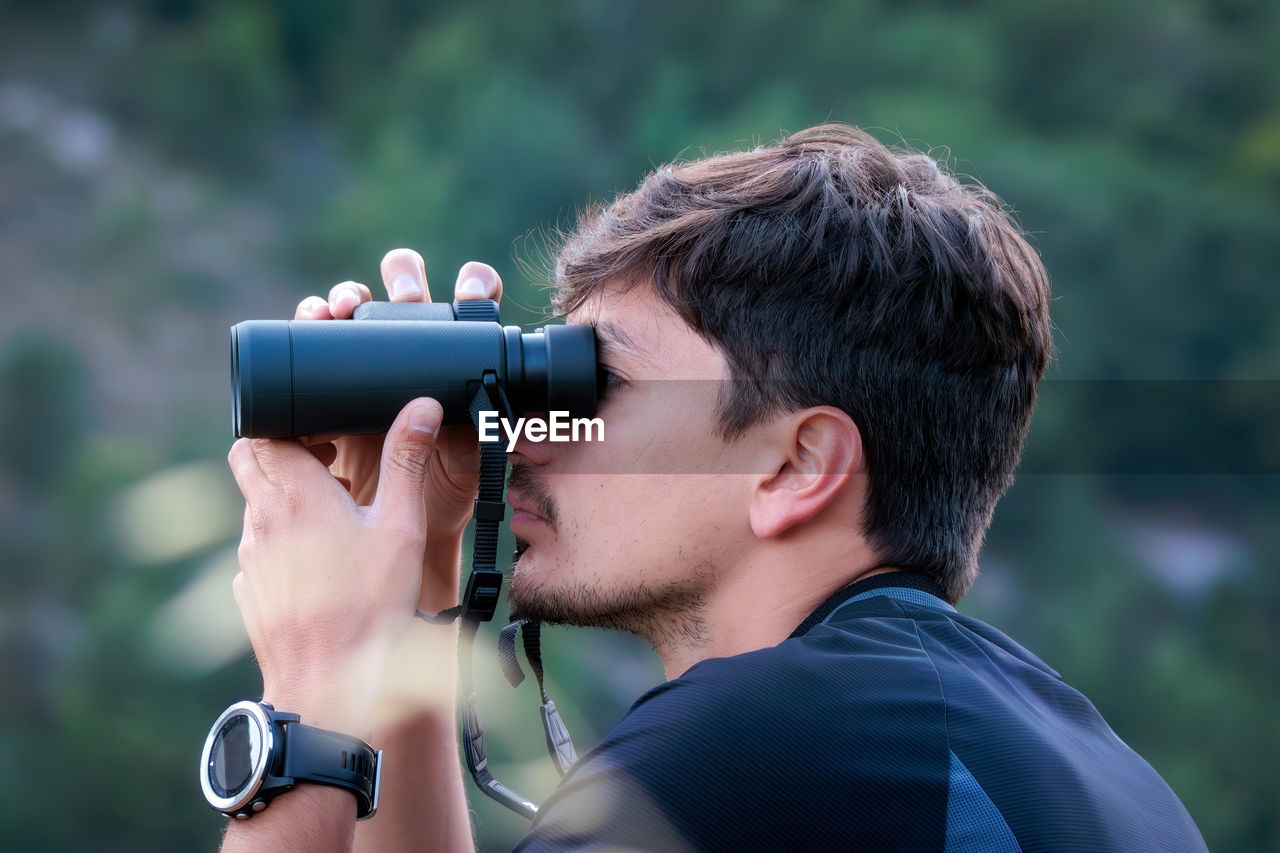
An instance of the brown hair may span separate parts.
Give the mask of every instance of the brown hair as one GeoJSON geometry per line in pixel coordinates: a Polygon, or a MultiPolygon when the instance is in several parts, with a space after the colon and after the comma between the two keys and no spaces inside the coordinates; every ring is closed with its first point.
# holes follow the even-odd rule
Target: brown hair
{"type": "Polygon", "coordinates": [[[923,571],[939,581],[953,601],[965,593],[977,574],[977,555],[997,501],[1012,482],[1041,376],[1051,355],[1048,274],[996,195],[976,183],[962,183],[928,155],[890,149],[859,129],[830,123],[794,134],[769,147],[662,167],[647,176],[635,191],[585,211],[559,254],[554,308],[566,314],[609,280],[648,283],[692,328],[723,352],[734,379],[720,400],[720,424],[727,440],[771,413],[831,404],[850,414],[862,433],[869,484],[861,530],[884,564],[923,571]]]}

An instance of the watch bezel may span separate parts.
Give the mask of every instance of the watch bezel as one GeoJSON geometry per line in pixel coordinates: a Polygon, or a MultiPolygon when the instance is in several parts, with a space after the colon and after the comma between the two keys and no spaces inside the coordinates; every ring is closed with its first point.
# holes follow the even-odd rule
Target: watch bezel
{"type": "Polygon", "coordinates": [[[273,747],[274,727],[268,715],[259,703],[247,700],[233,703],[214,722],[206,738],[200,761],[200,782],[203,793],[208,803],[216,810],[230,814],[240,811],[255,798],[264,780],[273,747]],[[214,791],[209,777],[211,772],[209,764],[217,735],[228,720],[237,715],[247,716],[259,729],[262,747],[247,781],[239,794],[229,797],[222,797],[214,791]]]}

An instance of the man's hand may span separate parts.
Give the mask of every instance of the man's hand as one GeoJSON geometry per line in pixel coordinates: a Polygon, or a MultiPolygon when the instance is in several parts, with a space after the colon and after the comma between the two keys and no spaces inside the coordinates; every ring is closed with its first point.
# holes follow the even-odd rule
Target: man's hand
{"type": "Polygon", "coordinates": [[[239,556],[241,569],[232,587],[264,678],[264,699],[289,712],[301,714],[304,722],[369,739],[371,707],[385,656],[410,620],[419,592],[423,551],[429,528],[422,497],[428,466],[443,414],[438,402],[424,398],[409,403],[390,428],[383,443],[376,489],[368,505],[360,506],[318,459],[296,440],[239,439],[231,449],[228,460],[247,504],[239,556]]]}
{"type": "MultiPolygon", "coordinates": [[[[474,429],[468,425],[442,429],[431,454],[424,483],[428,531],[418,608],[427,612],[435,612],[457,604],[459,579],[458,555],[463,531],[470,518],[478,487],[479,449],[474,429]]],[[[348,487],[355,502],[363,506],[372,503],[377,487],[384,435],[335,437],[325,436],[303,439],[303,443],[348,487]]],[[[390,251],[381,263],[381,276],[391,302],[431,302],[422,256],[408,248],[390,251]]],[[[295,320],[349,319],[358,305],[373,298],[368,286],[350,281],[333,286],[327,299],[316,295],[302,301],[295,312],[295,320]]],[[[503,283],[495,270],[486,264],[469,262],[460,269],[455,286],[455,299],[501,299],[503,283]]]]}
{"type": "MultiPolygon", "coordinates": [[[[479,448],[473,427],[439,428],[434,436],[410,432],[406,415],[417,405],[429,405],[439,425],[439,408],[434,401],[414,401],[384,436],[316,436],[298,441],[241,441],[230,456],[248,506],[235,592],[264,677],[264,699],[284,711],[299,713],[306,723],[359,736],[384,749],[379,817],[360,826],[360,849],[387,851],[415,849],[473,850],[456,737],[455,702],[457,627],[417,624],[392,653],[393,636],[411,619],[414,607],[433,613],[458,603],[461,542],[478,488],[479,448]]],[[[295,839],[297,850],[346,850],[351,846],[355,799],[340,789],[308,785],[277,799],[263,815],[231,827],[223,850],[277,849],[281,838],[295,839]]],[[[392,302],[430,301],[422,258],[403,248],[387,254],[381,265],[382,279],[392,302]]],[[[310,297],[298,306],[295,320],[345,320],[372,295],[366,285],[344,281],[325,297],[310,297]]],[[[456,299],[501,298],[502,282],[491,266],[472,262],[461,267],[455,288],[456,299]]]]}

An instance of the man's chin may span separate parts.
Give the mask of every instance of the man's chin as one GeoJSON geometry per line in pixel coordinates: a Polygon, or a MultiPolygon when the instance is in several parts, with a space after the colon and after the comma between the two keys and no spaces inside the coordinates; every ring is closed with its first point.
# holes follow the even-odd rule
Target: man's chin
{"type": "Polygon", "coordinates": [[[539,578],[539,584],[545,568],[538,549],[529,543],[517,540],[517,545],[512,559],[510,588],[514,589],[521,585],[534,582],[534,578],[539,578]]]}
{"type": "Polygon", "coordinates": [[[590,610],[591,601],[583,601],[582,589],[576,591],[566,588],[563,577],[555,577],[552,568],[534,546],[524,550],[513,563],[511,577],[507,586],[508,600],[512,611],[516,616],[549,624],[582,627],[597,626],[597,615],[583,610],[590,610]]]}
{"type": "Polygon", "coordinates": [[[518,543],[512,566],[511,576],[507,583],[507,595],[512,611],[518,614],[543,621],[537,611],[544,609],[541,604],[544,594],[541,588],[547,580],[542,574],[537,555],[532,553],[528,543],[518,543]]]}
{"type": "Polygon", "coordinates": [[[662,648],[674,642],[700,644],[705,642],[705,626],[702,615],[706,597],[700,590],[688,588],[688,584],[673,583],[659,589],[635,588],[625,589],[603,588],[596,582],[573,580],[546,564],[539,565],[535,547],[528,550],[515,567],[508,589],[508,598],[513,616],[550,625],[593,628],[626,632],[640,636],[656,648],[662,648]]]}

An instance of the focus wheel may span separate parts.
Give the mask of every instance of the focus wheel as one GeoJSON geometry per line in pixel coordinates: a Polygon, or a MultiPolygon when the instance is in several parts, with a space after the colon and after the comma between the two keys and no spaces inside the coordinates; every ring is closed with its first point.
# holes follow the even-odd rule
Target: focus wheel
{"type": "Polygon", "coordinates": [[[454,302],[456,316],[459,321],[472,321],[499,322],[499,311],[497,302],[485,299],[483,300],[460,300],[454,302]]]}

